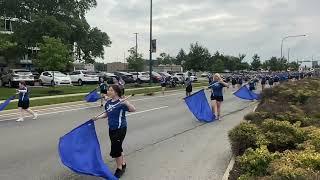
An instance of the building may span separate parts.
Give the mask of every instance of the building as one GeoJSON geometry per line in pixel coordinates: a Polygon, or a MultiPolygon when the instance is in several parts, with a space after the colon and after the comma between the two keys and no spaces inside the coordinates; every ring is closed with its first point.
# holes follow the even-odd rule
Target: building
{"type": "MultiPolygon", "coordinates": [[[[182,72],[183,70],[182,66],[180,65],[157,65],[159,66],[154,66],[152,67],[153,71],[160,72],[182,72]]],[[[149,71],[149,67],[148,65],[145,67],[145,71],[149,71]]]]}
{"type": "Polygon", "coordinates": [[[123,71],[128,71],[128,63],[117,62],[113,62],[111,63],[107,63],[107,72],[123,71]]]}
{"type": "Polygon", "coordinates": [[[82,70],[95,71],[95,69],[94,64],[77,63],[73,63],[73,64],[74,70],[73,68],[74,72],[76,70],[82,70]]]}

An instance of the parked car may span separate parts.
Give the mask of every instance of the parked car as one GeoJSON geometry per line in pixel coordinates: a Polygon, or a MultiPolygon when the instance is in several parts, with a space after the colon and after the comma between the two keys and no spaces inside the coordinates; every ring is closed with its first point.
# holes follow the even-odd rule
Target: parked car
{"type": "Polygon", "coordinates": [[[189,76],[192,82],[194,82],[198,81],[198,79],[194,73],[190,72],[186,72],[185,74],[184,72],[184,76],[185,78],[189,76]]]}
{"type": "Polygon", "coordinates": [[[201,77],[208,77],[209,75],[210,74],[205,72],[201,74],[201,77]]]}
{"type": "Polygon", "coordinates": [[[172,77],[169,73],[165,72],[160,72],[158,73],[167,79],[165,80],[170,80],[172,77]]]}
{"type": "Polygon", "coordinates": [[[150,81],[150,77],[148,73],[146,72],[134,72],[130,73],[133,75],[133,80],[134,78],[135,82],[141,83],[145,82],[149,82],[150,81]]]}
{"type": "Polygon", "coordinates": [[[39,81],[40,75],[40,73],[36,71],[34,71],[34,70],[30,72],[33,74],[34,78],[35,81],[39,81]]]}
{"type": "Polygon", "coordinates": [[[174,76],[178,81],[178,83],[183,84],[185,80],[185,74],[183,73],[175,73],[174,76]]]}
{"type": "Polygon", "coordinates": [[[114,72],[114,74],[120,78],[121,77],[125,82],[126,83],[134,83],[135,81],[132,74],[125,72],[114,72]]]}
{"type": "Polygon", "coordinates": [[[109,84],[113,84],[114,82],[113,83],[113,78],[114,78],[118,77],[114,74],[113,73],[101,72],[100,72],[99,75],[99,77],[104,79],[104,81],[105,81],[109,84]]]}
{"type": "Polygon", "coordinates": [[[69,85],[73,84],[71,82],[70,76],[69,76],[58,71],[45,71],[41,73],[40,78],[40,85],[52,85],[50,86],[59,85],[69,85]]]}
{"type": "Polygon", "coordinates": [[[34,77],[30,70],[23,69],[11,69],[7,72],[4,72],[0,79],[0,86],[8,85],[8,87],[14,87],[18,86],[18,85],[20,81],[24,81],[29,85],[34,86],[34,77]]]}
{"type": "Polygon", "coordinates": [[[152,82],[157,83],[159,83],[162,77],[159,73],[153,71],[152,74],[152,82]]]}
{"type": "Polygon", "coordinates": [[[84,84],[94,83],[98,83],[99,81],[99,77],[97,73],[93,71],[81,70],[78,70],[71,72],[69,75],[71,79],[72,83],[75,83],[81,86],[84,84]]]}

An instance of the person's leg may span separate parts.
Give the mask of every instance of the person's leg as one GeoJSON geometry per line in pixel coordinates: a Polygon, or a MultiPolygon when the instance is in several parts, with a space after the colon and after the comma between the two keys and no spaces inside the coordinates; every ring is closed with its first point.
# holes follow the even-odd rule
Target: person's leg
{"type": "Polygon", "coordinates": [[[37,113],[36,113],[29,108],[25,109],[25,112],[26,110],[29,114],[33,115],[33,119],[37,119],[37,115],[38,117],[37,113]]]}
{"type": "Polygon", "coordinates": [[[22,107],[17,108],[19,109],[19,119],[15,121],[19,122],[24,120],[24,112],[22,108],[22,107]]]}
{"type": "Polygon", "coordinates": [[[219,120],[220,119],[221,113],[221,103],[223,102],[216,101],[217,111],[217,115],[219,120]]]}
{"type": "Polygon", "coordinates": [[[123,162],[124,158],[122,154],[120,157],[115,158],[116,162],[117,169],[123,170],[122,169],[123,162]]]}
{"type": "Polygon", "coordinates": [[[100,106],[103,107],[104,94],[101,94],[101,102],[100,100],[101,104],[100,106]]]}

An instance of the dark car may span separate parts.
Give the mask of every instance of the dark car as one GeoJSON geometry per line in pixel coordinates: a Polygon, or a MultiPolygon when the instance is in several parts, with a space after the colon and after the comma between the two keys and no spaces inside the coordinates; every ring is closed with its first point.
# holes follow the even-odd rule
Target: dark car
{"type": "Polygon", "coordinates": [[[114,74],[113,73],[101,72],[100,72],[99,74],[99,78],[103,78],[105,82],[106,80],[107,84],[114,84],[113,79],[114,78],[118,77],[114,74]]]}
{"type": "Polygon", "coordinates": [[[152,81],[155,83],[159,83],[161,81],[162,77],[159,73],[153,71],[152,74],[152,81]]]}
{"type": "Polygon", "coordinates": [[[135,81],[132,74],[124,72],[114,72],[115,75],[122,78],[125,82],[126,83],[134,83],[135,81]]]}

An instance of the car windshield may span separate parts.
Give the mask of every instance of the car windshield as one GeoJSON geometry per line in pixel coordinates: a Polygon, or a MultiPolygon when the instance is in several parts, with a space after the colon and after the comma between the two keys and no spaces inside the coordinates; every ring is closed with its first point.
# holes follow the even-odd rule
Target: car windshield
{"type": "Polygon", "coordinates": [[[60,72],[54,72],[54,76],[57,77],[66,77],[67,75],[60,72]]]}
{"type": "Polygon", "coordinates": [[[97,75],[97,73],[92,71],[83,71],[83,74],[90,75],[97,75]]]}
{"type": "Polygon", "coordinates": [[[31,74],[31,72],[27,70],[15,70],[14,73],[17,74],[22,75],[26,75],[31,74]]]}

